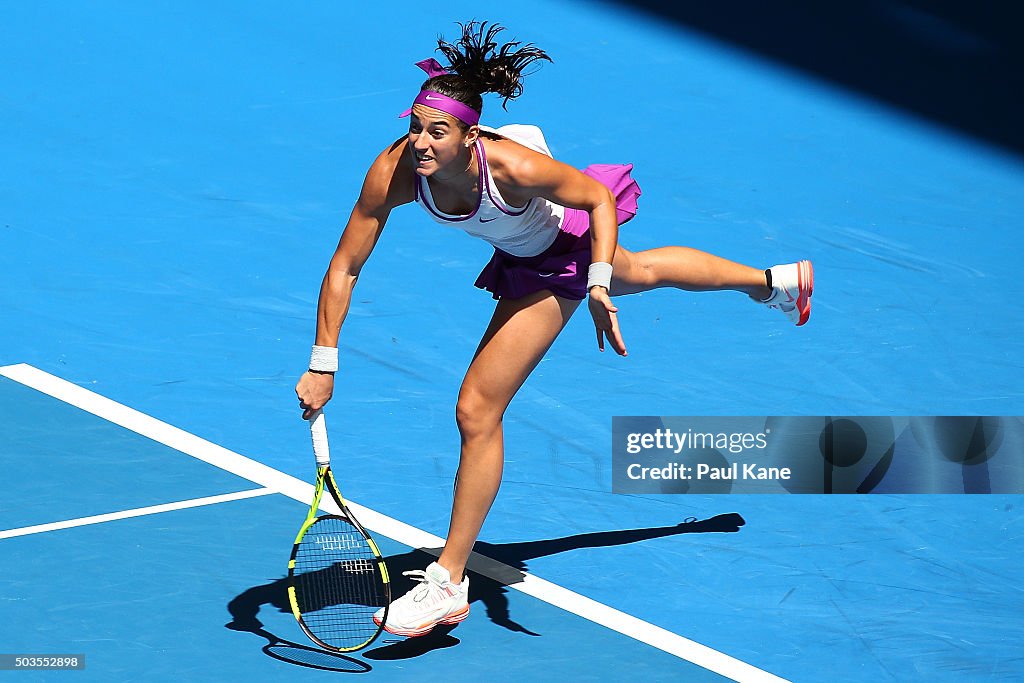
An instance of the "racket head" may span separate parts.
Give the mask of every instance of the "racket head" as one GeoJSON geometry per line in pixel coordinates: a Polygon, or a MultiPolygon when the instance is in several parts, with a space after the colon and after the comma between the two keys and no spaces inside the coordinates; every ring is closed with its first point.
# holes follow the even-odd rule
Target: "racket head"
{"type": "Polygon", "coordinates": [[[301,628],[312,641],[329,651],[350,652],[364,648],[374,641],[381,631],[390,601],[390,588],[386,566],[375,543],[357,522],[343,515],[323,515],[307,521],[300,530],[290,557],[287,586],[290,605],[301,628]],[[374,622],[373,614],[383,607],[384,617],[379,625],[374,622]]]}

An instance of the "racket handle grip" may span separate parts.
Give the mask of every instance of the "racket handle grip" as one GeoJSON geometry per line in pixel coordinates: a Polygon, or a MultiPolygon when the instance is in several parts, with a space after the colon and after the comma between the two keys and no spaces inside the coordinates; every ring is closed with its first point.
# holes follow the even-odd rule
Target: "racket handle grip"
{"type": "Polygon", "coordinates": [[[325,417],[321,408],[313,413],[309,420],[313,449],[318,468],[328,466],[330,461],[328,438],[325,417]]]}

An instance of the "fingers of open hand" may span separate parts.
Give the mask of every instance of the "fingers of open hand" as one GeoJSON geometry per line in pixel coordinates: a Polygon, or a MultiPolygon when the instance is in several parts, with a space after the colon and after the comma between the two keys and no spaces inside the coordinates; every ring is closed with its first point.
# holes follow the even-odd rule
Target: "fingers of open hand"
{"type": "Polygon", "coordinates": [[[611,346],[619,355],[623,356],[628,355],[625,346],[619,327],[615,313],[609,312],[610,329],[603,331],[606,337],[611,346]]]}
{"type": "Polygon", "coordinates": [[[614,350],[620,355],[627,355],[625,346],[619,328],[616,314],[618,309],[609,301],[606,293],[602,295],[592,296],[589,303],[590,310],[594,320],[599,350],[604,352],[604,343],[606,339],[614,350]]]}

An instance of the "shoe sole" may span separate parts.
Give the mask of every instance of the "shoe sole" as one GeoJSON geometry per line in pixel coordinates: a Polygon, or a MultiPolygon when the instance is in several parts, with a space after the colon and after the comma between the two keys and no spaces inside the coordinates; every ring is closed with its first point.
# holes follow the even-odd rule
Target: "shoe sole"
{"type": "MultiPolygon", "coordinates": [[[[468,605],[461,610],[452,614],[448,615],[437,621],[428,622],[412,629],[405,629],[384,625],[384,630],[392,634],[407,637],[417,637],[425,635],[439,625],[444,625],[457,624],[466,619],[470,610],[468,605]]],[[[378,619],[374,616],[374,622],[380,627],[378,619]]]]}
{"type": "Polygon", "coordinates": [[[813,266],[809,260],[803,260],[798,263],[798,281],[799,293],[796,304],[797,309],[800,313],[796,326],[802,326],[807,322],[810,316],[811,308],[811,304],[810,300],[813,293],[813,266]]]}

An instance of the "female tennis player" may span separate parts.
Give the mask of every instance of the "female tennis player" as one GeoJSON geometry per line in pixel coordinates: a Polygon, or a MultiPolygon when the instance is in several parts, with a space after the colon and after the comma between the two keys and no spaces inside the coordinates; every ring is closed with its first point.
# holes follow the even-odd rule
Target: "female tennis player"
{"type": "Polygon", "coordinates": [[[393,634],[418,637],[438,624],[457,624],[469,615],[466,562],[499,487],[504,462],[502,414],[583,299],[587,300],[601,352],[607,343],[621,356],[627,353],[611,297],[667,286],[689,291],[735,290],[786,314],[794,324],[803,325],[809,318],[814,275],[809,260],[760,270],[690,248],[673,246],[632,253],[618,244],[618,227],[635,215],[640,189],[630,176],[632,165],[598,165],[579,171],[553,159],[538,127],[517,125],[494,129],[479,124],[483,93],[498,93],[504,104],[521,94],[524,70],[539,60],[551,61],[546,53],[530,44],[496,42],[503,27],[469,22],[455,44],[438,39],[438,49],[450,64],[446,67],[431,59],[416,64],[429,74],[409,110],[400,115],[409,119],[408,133],[386,147],[371,166],[328,269],[319,296],[316,337],[309,368],[295,388],[306,419],[333,396],[339,334],[350,305],[353,288],[393,208],[415,202],[440,224],[460,228],[489,242],[496,250],[475,284],[497,298],[497,305],[465,376],[456,404],[456,419],[461,438],[461,452],[448,539],[438,561],[413,574],[419,584],[391,604],[384,627],[393,634]]]}

